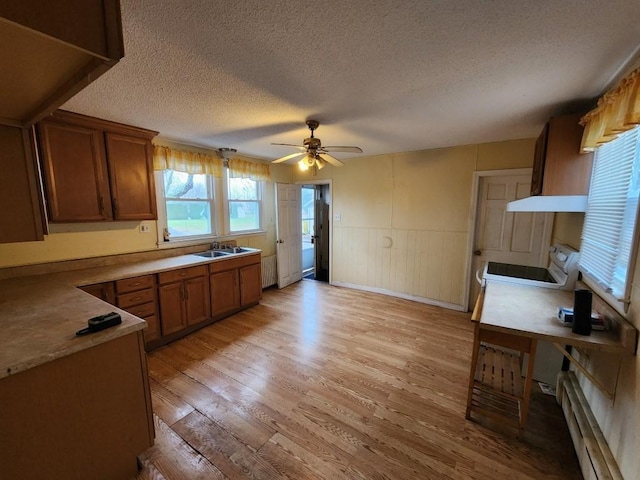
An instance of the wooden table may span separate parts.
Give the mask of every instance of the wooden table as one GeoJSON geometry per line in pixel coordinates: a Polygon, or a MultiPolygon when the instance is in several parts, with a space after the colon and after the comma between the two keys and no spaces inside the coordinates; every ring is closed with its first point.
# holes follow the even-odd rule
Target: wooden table
{"type": "Polygon", "coordinates": [[[536,345],[539,339],[551,342],[591,381],[608,395],[612,395],[572,356],[565,351],[566,345],[616,354],[635,354],[637,339],[637,329],[620,317],[610,315],[613,328],[609,331],[594,331],[588,336],[574,334],[571,329],[561,324],[557,318],[558,307],[573,307],[573,291],[568,291],[494,282],[487,282],[483,287],[471,319],[476,322],[470,376],[466,417],[470,418],[473,411],[486,416],[498,418],[516,426],[522,431],[526,422],[536,345]],[[524,354],[530,354],[526,377],[522,379],[520,371],[524,354]],[[509,348],[517,353],[496,349],[492,345],[509,348]]]}

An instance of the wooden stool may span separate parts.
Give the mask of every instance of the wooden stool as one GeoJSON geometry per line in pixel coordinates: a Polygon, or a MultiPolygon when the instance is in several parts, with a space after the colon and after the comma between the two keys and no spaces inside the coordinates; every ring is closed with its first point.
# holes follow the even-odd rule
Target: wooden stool
{"type": "Polygon", "coordinates": [[[472,319],[475,323],[473,352],[470,373],[466,414],[466,419],[471,419],[471,413],[475,412],[486,417],[505,422],[519,429],[519,435],[522,433],[527,419],[532,375],[537,341],[534,339],[481,328],[481,323],[475,310],[472,319]],[[522,378],[521,371],[525,352],[529,355],[526,378],[522,378]],[[504,350],[495,346],[507,348],[512,351],[504,350]]]}

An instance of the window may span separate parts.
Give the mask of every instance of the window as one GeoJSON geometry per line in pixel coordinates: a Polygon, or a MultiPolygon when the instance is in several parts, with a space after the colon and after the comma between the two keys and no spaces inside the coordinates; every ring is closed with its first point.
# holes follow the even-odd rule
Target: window
{"type": "Polygon", "coordinates": [[[628,308],[630,277],[633,273],[633,262],[636,253],[633,248],[640,189],[640,126],[621,134],[618,138],[599,147],[595,153],[590,191],[582,238],[580,266],[588,283],[593,283],[608,296],[624,303],[624,311],[628,308]]]}
{"type": "Polygon", "coordinates": [[[214,211],[214,190],[211,176],[203,174],[191,174],[170,170],[163,170],[164,197],[166,208],[166,219],[168,231],[172,239],[215,234],[214,211]]]}
{"type": "Polygon", "coordinates": [[[251,231],[255,231],[261,229],[261,212],[262,190],[261,182],[255,181],[248,178],[232,178],[227,171],[227,193],[229,224],[229,233],[234,233],[251,231]]]}

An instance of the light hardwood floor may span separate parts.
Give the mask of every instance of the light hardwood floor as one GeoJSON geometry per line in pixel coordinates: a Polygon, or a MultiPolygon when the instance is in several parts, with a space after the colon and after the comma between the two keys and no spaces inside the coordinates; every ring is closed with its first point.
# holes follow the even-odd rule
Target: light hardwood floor
{"type": "Polygon", "coordinates": [[[471,315],[381,295],[334,287],[311,280],[304,280],[283,290],[268,289],[259,305],[207,327],[148,355],[156,431],[156,445],[140,457],[144,467],[136,479],[308,479],[582,479],[563,416],[554,398],[535,392],[523,441],[516,439],[516,431],[464,420],[472,340],[471,315]]]}

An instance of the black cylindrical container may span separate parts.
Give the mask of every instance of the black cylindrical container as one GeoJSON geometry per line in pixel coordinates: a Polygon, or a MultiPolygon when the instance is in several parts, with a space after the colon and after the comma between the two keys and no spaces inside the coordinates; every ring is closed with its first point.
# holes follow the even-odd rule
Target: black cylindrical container
{"type": "Polygon", "coordinates": [[[590,290],[582,289],[576,289],[574,293],[574,299],[573,322],[572,331],[577,334],[584,335],[590,335],[591,331],[591,319],[592,297],[592,293],[590,290]]]}

